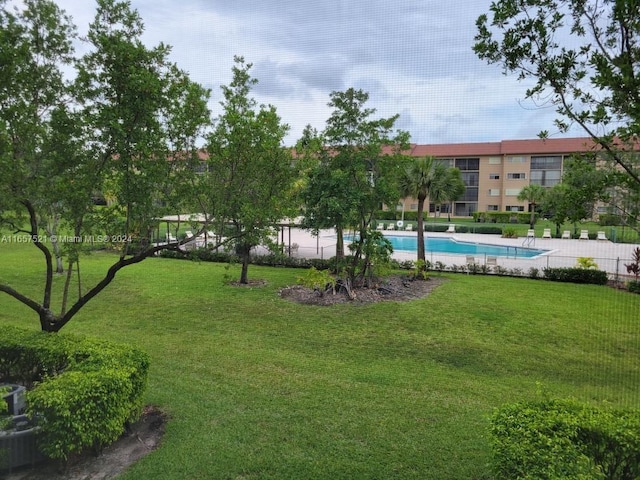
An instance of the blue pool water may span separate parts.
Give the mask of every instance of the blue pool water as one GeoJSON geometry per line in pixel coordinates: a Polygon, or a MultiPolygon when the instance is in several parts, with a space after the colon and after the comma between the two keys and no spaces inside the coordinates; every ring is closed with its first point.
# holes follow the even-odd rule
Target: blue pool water
{"type": "MultiPolygon", "coordinates": [[[[504,246],[489,244],[458,241],[450,238],[434,237],[425,236],[425,248],[427,253],[431,252],[435,253],[467,255],[483,255],[507,257],[532,258],[548,252],[548,250],[538,249],[517,246],[504,246]]],[[[392,244],[394,251],[404,251],[417,252],[417,236],[386,235],[385,236],[392,244]]],[[[345,240],[349,240],[352,238],[345,235],[345,240]]]]}

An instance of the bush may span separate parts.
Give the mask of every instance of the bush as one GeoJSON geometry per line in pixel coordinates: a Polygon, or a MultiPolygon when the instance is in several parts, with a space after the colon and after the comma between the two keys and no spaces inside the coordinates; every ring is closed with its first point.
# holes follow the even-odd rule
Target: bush
{"type": "Polygon", "coordinates": [[[627,283],[628,291],[633,293],[637,293],[640,294],[640,281],[636,280],[632,280],[627,283]]]}
{"type": "Polygon", "coordinates": [[[142,410],[142,399],[146,387],[149,362],[148,356],[142,352],[127,346],[72,336],[30,331],[5,326],[0,333],[0,369],[2,380],[34,385],[27,393],[27,413],[37,420],[40,430],[39,439],[41,451],[52,459],[67,460],[70,454],[79,453],[88,448],[97,451],[116,440],[122,433],[127,423],[138,418],[142,410]]]}
{"type": "Polygon", "coordinates": [[[606,285],[608,280],[606,271],[592,269],[576,268],[544,268],[543,271],[544,278],[551,281],[566,282],[584,284],[589,284],[606,285]]]}
{"type": "Polygon", "coordinates": [[[619,411],[589,406],[573,400],[544,400],[505,405],[496,411],[491,419],[490,438],[492,453],[492,466],[497,478],[522,479],[584,479],[631,480],[640,476],[640,411],[619,411]]]}

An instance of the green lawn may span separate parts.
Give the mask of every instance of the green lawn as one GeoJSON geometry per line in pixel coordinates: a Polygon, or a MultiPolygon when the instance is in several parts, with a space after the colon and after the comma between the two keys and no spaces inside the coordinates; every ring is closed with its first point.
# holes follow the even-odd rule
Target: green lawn
{"type": "MultiPolygon", "coordinates": [[[[94,300],[64,330],[133,344],[147,351],[152,359],[147,401],[165,409],[172,416],[161,448],[130,468],[123,479],[470,479],[491,479],[488,469],[487,416],[500,404],[534,397],[540,381],[551,395],[627,407],[640,407],[640,296],[607,288],[490,276],[453,275],[427,298],[409,303],[384,303],[368,306],[311,307],[292,304],[277,297],[278,288],[295,283],[299,270],[250,267],[250,277],[266,279],[266,286],[250,289],[223,285],[225,265],[154,259],[123,270],[103,294],[94,300]]],[[[35,295],[42,278],[40,256],[32,245],[0,244],[0,280],[35,295]]],[[[0,293],[0,322],[38,328],[37,316],[6,295],[0,293]]],[[[83,262],[83,270],[91,275],[105,269],[110,255],[98,253],[83,262]]]]}

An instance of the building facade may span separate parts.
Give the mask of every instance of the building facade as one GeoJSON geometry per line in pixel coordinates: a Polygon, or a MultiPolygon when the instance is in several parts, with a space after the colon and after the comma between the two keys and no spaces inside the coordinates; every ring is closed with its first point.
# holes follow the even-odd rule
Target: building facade
{"type": "MultiPolygon", "coordinates": [[[[466,187],[465,195],[451,206],[445,205],[440,206],[430,205],[425,210],[433,214],[436,208],[440,208],[439,213],[447,213],[450,207],[452,216],[470,216],[477,211],[506,211],[521,212],[528,211],[529,207],[527,202],[518,201],[517,197],[523,187],[530,184],[538,184],[544,187],[552,187],[561,181],[565,159],[574,154],[592,152],[597,148],[590,138],[565,138],[555,139],[507,140],[499,142],[453,144],[413,145],[409,154],[414,157],[432,156],[449,166],[459,168],[466,187]]],[[[406,211],[417,211],[417,200],[405,197],[397,207],[406,211]]]]}

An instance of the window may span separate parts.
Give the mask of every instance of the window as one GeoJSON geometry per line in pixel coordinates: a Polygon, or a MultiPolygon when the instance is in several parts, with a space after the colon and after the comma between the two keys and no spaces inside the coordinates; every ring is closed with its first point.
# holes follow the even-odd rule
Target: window
{"type": "Polygon", "coordinates": [[[502,163],[501,161],[501,157],[489,157],[488,162],[491,165],[498,165],[502,163]]]}
{"type": "Polygon", "coordinates": [[[487,211],[497,211],[499,210],[499,206],[497,205],[487,205],[487,211]]]}
{"type": "Polygon", "coordinates": [[[488,191],[489,196],[500,196],[500,189],[489,189],[489,193],[488,191]]]}
{"type": "Polygon", "coordinates": [[[531,183],[539,185],[546,187],[552,187],[560,182],[561,178],[561,170],[533,170],[531,173],[531,183]]]}
{"type": "Polygon", "coordinates": [[[508,196],[518,196],[520,192],[520,189],[505,189],[505,195],[508,196]]]}
{"type": "Polygon", "coordinates": [[[507,161],[510,163],[526,163],[527,160],[526,157],[522,156],[511,156],[507,158],[507,161]]]}
{"type": "Polygon", "coordinates": [[[489,175],[489,179],[492,180],[499,180],[500,178],[500,174],[494,173],[490,173],[489,175]]]}
{"type": "Polygon", "coordinates": [[[417,210],[418,208],[418,203],[414,203],[410,204],[410,210],[417,210]]]}
{"type": "Polygon", "coordinates": [[[466,187],[477,187],[479,183],[479,172],[461,172],[461,177],[466,187]]]}
{"type": "Polygon", "coordinates": [[[463,201],[477,201],[478,199],[478,187],[467,187],[464,194],[460,200],[463,201]]]}
{"type": "Polygon", "coordinates": [[[531,156],[531,170],[560,170],[562,167],[562,156],[531,156]]]}
{"type": "Polygon", "coordinates": [[[507,211],[514,212],[524,212],[524,206],[507,206],[506,209],[507,211]]]}
{"type": "Polygon", "coordinates": [[[517,179],[522,180],[526,179],[526,173],[507,173],[507,179],[513,180],[517,179]]]}
{"type": "Polygon", "coordinates": [[[455,167],[460,169],[462,171],[479,171],[479,158],[455,158],[455,167]]]}

